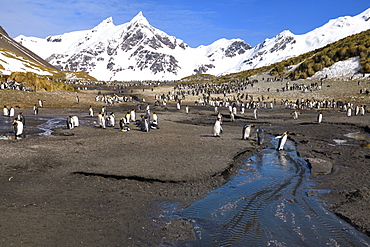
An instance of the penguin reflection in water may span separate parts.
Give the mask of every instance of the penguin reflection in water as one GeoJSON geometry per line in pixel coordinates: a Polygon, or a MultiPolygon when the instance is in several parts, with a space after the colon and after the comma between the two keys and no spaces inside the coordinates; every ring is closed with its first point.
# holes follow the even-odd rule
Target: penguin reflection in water
{"type": "Polygon", "coordinates": [[[275,139],[279,139],[278,146],[277,145],[277,150],[279,151],[284,149],[284,146],[287,140],[288,134],[290,134],[290,132],[286,131],[280,136],[275,137],[275,139]]]}
{"type": "Polygon", "coordinates": [[[262,145],[264,141],[265,136],[264,131],[261,127],[257,127],[256,132],[257,137],[257,141],[258,145],[262,145]]]}

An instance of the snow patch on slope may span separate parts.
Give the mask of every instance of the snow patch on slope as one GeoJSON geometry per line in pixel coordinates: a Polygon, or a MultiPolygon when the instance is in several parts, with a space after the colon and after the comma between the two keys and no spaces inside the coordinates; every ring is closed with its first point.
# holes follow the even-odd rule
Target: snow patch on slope
{"type": "Polygon", "coordinates": [[[52,75],[51,73],[42,69],[36,64],[22,57],[7,51],[0,51],[0,59],[1,65],[4,69],[3,70],[0,66],[0,74],[9,75],[13,72],[32,72],[41,75],[52,75]]]}
{"type": "Polygon", "coordinates": [[[350,79],[350,78],[354,79],[363,77],[363,73],[359,73],[360,65],[360,59],[359,57],[355,57],[344,61],[341,61],[337,62],[331,66],[315,73],[311,78],[312,79],[322,79],[320,78],[336,79],[341,78],[346,79],[350,79]]]}

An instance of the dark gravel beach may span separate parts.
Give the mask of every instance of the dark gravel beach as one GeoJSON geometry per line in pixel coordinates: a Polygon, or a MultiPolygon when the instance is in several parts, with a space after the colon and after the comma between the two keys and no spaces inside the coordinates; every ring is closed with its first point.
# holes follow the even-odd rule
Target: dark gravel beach
{"type": "MultiPolygon", "coordinates": [[[[174,103],[163,106],[154,106],[153,96],[146,96],[146,101],[159,116],[159,129],[144,133],[131,122],[129,132],[120,132],[118,126],[103,129],[92,126],[81,126],[71,130],[64,128],[56,129],[52,136],[29,135],[19,140],[0,140],[1,149],[0,172],[1,203],[0,224],[0,242],[2,246],[143,246],[174,245],[178,242],[195,238],[190,222],[163,217],[162,212],[165,205],[175,203],[178,208],[183,208],[200,199],[208,192],[226,182],[225,178],[239,167],[239,158],[254,154],[268,144],[257,145],[254,135],[251,140],[241,140],[241,127],[249,122],[262,127],[268,135],[278,136],[286,130],[292,133],[288,136],[296,143],[299,154],[307,160],[311,167],[312,193],[321,188],[331,192],[318,194],[328,208],[366,234],[370,235],[370,214],[368,208],[370,201],[369,166],[370,162],[369,139],[360,138],[361,134],[369,133],[369,115],[348,117],[337,109],[323,111],[324,117],[323,124],[316,123],[317,110],[302,110],[299,119],[293,120],[291,111],[280,106],[274,109],[260,109],[258,121],[253,119],[251,110],[232,123],[227,116],[227,109],[224,113],[223,132],[219,138],[212,136],[212,128],[216,116],[212,107],[191,106],[190,114],[186,114],[184,109],[177,111],[174,103]]],[[[94,100],[95,92],[79,93],[80,104],[74,102],[75,93],[61,92],[41,92],[35,93],[2,91],[0,93],[4,105],[18,105],[17,111],[32,112],[32,106],[38,97],[45,99],[45,107],[41,111],[55,114],[79,112],[86,112],[91,104],[97,110],[102,104],[94,100]]],[[[110,108],[119,119],[128,110],[136,106],[138,102],[127,102],[110,108]]]]}

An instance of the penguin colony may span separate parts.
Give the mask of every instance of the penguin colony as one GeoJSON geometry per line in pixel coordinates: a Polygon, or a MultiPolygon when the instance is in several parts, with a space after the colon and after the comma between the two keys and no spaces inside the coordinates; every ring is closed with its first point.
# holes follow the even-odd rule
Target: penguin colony
{"type": "MultiPolygon", "coordinates": [[[[167,109],[167,104],[170,100],[175,102],[177,111],[182,111],[182,102],[188,95],[199,96],[198,100],[194,102],[194,105],[201,106],[209,106],[214,107],[214,112],[217,116],[213,126],[212,136],[220,137],[223,131],[222,124],[222,115],[219,110],[227,107],[231,122],[235,122],[238,115],[250,114],[251,119],[257,120],[259,111],[263,109],[272,109],[277,106],[278,102],[274,99],[270,99],[263,96],[257,97],[242,92],[248,87],[258,84],[258,80],[234,83],[218,84],[188,84],[177,85],[167,94],[155,95],[155,106],[163,105],[167,109]],[[211,94],[216,95],[216,97],[211,97],[211,94]],[[235,95],[226,97],[232,93],[235,95]],[[223,95],[223,97],[217,97],[217,95],[223,95]]],[[[356,105],[346,102],[331,100],[298,99],[296,100],[281,100],[280,105],[293,111],[291,114],[294,120],[297,120],[302,111],[308,109],[318,110],[317,118],[315,122],[319,124],[323,123],[323,116],[322,109],[338,109],[343,112],[349,117],[361,115],[365,115],[366,111],[366,105],[356,105]]],[[[145,113],[139,117],[136,116],[136,110],[132,109],[126,112],[123,117],[119,118],[119,127],[120,131],[130,131],[129,125],[133,123],[140,128],[141,131],[148,132],[152,129],[159,129],[157,114],[151,112],[149,103],[145,109],[145,113]]],[[[96,101],[104,102],[105,104],[97,115],[97,123],[100,128],[115,127],[116,117],[113,112],[108,113],[107,107],[122,102],[133,101],[132,97],[120,97],[116,95],[112,96],[98,94],[95,98],[96,101]]],[[[259,145],[263,144],[265,138],[263,129],[252,124],[245,124],[242,128],[242,140],[249,140],[254,133],[259,145]]],[[[314,85],[302,87],[298,85],[289,86],[289,82],[282,90],[312,90],[313,88],[320,89],[318,85],[314,85]]],[[[277,149],[282,151],[290,133],[287,131],[275,138],[279,140],[277,149]]],[[[70,115],[66,120],[68,129],[72,129],[79,126],[79,122],[78,117],[70,115]]],[[[15,136],[23,134],[24,123],[18,124],[19,120],[19,116],[13,125],[15,136]]],[[[14,117],[15,111],[13,107],[8,108],[4,105],[3,115],[9,117],[14,117]]],[[[39,99],[33,108],[33,112],[36,116],[40,109],[44,107],[44,101],[39,99]]],[[[91,105],[88,110],[88,115],[94,118],[94,111],[91,105]]],[[[184,109],[186,114],[189,114],[189,107],[187,104],[184,109]]],[[[76,95],[76,103],[80,104],[80,98],[76,95]]],[[[141,110],[141,105],[139,105],[137,110],[141,110]]]]}

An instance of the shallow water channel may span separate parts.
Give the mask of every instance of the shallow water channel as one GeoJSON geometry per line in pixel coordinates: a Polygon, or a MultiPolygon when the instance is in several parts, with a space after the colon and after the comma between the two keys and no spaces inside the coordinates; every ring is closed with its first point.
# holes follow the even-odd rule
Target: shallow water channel
{"type": "MultiPolygon", "coordinates": [[[[308,164],[298,156],[293,142],[288,141],[283,151],[276,151],[273,146],[266,148],[259,153],[242,161],[242,167],[235,176],[231,177],[225,185],[213,191],[203,199],[194,203],[175,216],[191,221],[196,235],[196,240],[180,244],[195,246],[370,246],[370,238],[366,235],[357,231],[351,226],[326,209],[316,196],[309,197],[307,193],[310,189],[309,172],[308,164]]],[[[277,146],[277,140],[272,140],[272,145],[277,146]]],[[[316,191],[316,193],[325,193],[325,191],[316,191]]]]}

